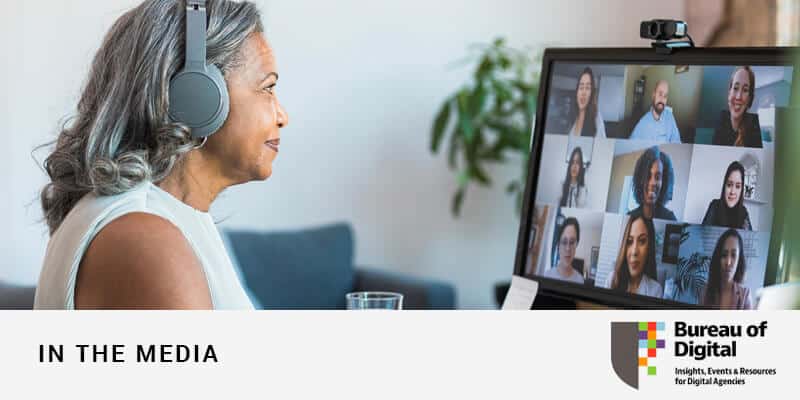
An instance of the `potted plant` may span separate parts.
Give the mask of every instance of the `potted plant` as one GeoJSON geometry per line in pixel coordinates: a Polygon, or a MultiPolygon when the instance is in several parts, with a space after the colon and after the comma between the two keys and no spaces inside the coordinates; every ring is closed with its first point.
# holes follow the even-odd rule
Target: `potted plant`
{"type": "Polygon", "coordinates": [[[535,59],[528,53],[508,47],[502,37],[490,44],[477,46],[477,62],[471,79],[454,93],[446,98],[436,115],[431,132],[430,150],[436,155],[445,146],[450,169],[457,172],[458,187],[452,198],[451,209],[453,215],[458,216],[468,187],[473,183],[487,187],[492,185],[492,180],[486,171],[487,164],[507,162],[511,154],[517,153],[521,154],[520,177],[506,184],[506,191],[516,196],[517,211],[520,210],[527,174],[528,160],[539,85],[539,76],[534,64],[535,59]]]}

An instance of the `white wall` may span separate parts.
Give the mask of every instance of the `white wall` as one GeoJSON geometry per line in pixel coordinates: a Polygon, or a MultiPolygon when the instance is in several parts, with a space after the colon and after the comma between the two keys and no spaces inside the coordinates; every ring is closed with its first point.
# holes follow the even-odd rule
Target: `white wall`
{"type": "MultiPolygon", "coordinates": [[[[352,222],[357,236],[356,262],[421,276],[449,280],[457,286],[460,307],[492,307],[494,282],[508,280],[512,271],[518,226],[511,199],[501,189],[520,169],[515,164],[491,170],[499,186],[490,190],[470,189],[460,219],[451,218],[448,205],[456,182],[443,157],[428,154],[430,124],[441,101],[468,79],[470,71],[449,66],[464,56],[468,45],[506,36],[514,46],[649,46],[637,37],[639,20],[657,17],[681,18],[683,2],[613,0],[600,2],[571,0],[554,2],[504,1],[348,1],[294,1],[260,1],[268,36],[275,49],[280,70],[280,97],[291,118],[291,125],[283,131],[282,151],[269,181],[231,189],[222,196],[213,211],[220,218],[229,217],[222,226],[268,229],[296,228],[342,220],[352,222]]],[[[30,158],[30,149],[52,137],[59,119],[73,110],[92,55],[113,20],[138,0],[80,1],[72,0],[55,2],[4,1],[0,24],[0,44],[4,50],[3,72],[0,159],[3,163],[0,183],[5,189],[0,205],[0,253],[0,281],[35,283],[47,238],[35,195],[46,180],[30,158]]]]}

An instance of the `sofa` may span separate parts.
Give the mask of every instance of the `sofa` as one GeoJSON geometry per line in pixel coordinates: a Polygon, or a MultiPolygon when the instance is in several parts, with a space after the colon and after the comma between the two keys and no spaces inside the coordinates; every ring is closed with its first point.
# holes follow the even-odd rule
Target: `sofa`
{"type": "Polygon", "coordinates": [[[223,235],[232,260],[236,266],[254,304],[264,309],[345,309],[345,293],[356,291],[389,291],[403,293],[403,309],[454,309],[456,304],[455,289],[451,284],[354,265],[354,234],[349,224],[339,223],[331,225],[296,231],[270,232],[231,230],[224,231],[223,235]]]}

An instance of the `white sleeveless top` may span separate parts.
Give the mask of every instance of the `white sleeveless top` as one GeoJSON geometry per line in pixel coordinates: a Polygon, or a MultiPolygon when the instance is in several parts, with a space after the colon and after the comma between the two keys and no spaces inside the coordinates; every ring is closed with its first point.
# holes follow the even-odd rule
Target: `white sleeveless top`
{"type": "Polygon", "coordinates": [[[76,203],[49,241],[35,296],[34,309],[74,309],[74,292],[79,265],[89,244],[100,230],[116,218],[132,212],[142,212],[157,215],[171,222],[182,232],[203,267],[214,309],[254,309],[226,252],[223,242],[210,214],[196,210],[150,182],[146,182],[127,192],[113,196],[99,196],[89,193],[76,203]]]}

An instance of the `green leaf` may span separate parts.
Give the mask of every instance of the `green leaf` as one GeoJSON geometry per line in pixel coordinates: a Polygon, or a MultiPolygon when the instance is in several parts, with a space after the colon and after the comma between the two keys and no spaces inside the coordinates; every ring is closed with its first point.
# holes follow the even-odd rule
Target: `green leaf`
{"type": "Polygon", "coordinates": [[[475,79],[479,81],[484,80],[487,75],[489,75],[494,68],[495,67],[494,63],[491,58],[486,54],[481,60],[480,64],[476,70],[474,75],[475,79]]]}
{"type": "Polygon", "coordinates": [[[472,141],[474,129],[472,123],[472,117],[468,111],[470,100],[470,93],[468,89],[462,89],[457,96],[457,101],[459,116],[459,124],[460,132],[466,143],[470,143],[472,141]]]}
{"type": "Polygon", "coordinates": [[[458,127],[456,127],[450,137],[450,141],[448,159],[448,164],[451,169],[455,169],[457,166],[457,160],[458,152],[461,146],[461,138],[458,133],[458,127]]]}
{"type": "Polygon", "coordinates": [[[512,62],[508,56],[504,54],[500,54],[499,62],[501,69],[506,70],[508,70],[511,66],[512,68],[512,62]]]}
{"type": "Polygon", "coordinates": [[[504,154],[506,150],[513,149],[511,145],[511,141],[503,134],[499,134],[498,137],[493,144],[489,147],[484,149],[480,154],[481,158],[493,161],[504,161],[505,159],[504,154]]]}
{"type": "Polygon", "coordinates": [[[465,187],[460,187],[456,192],[453,197],[451,205],[451,211],[454,216],[457,217],[459,216],[465,193],[465,187]]]}
{"type": "Polygon", "coordinates": [[[478,183],[484,186],[491,186],[491,180],[487,173],[481,168],[480,164],[477,161],[470,164],[470,176],[478,181],[478,183]]]}
{"type": "Polygon", "coordinates": [[[443,136],[448,123],[452,106],[452,100],[447,98],[447,101],[443,104],[436,117],[434,122],[431,141],[431,153],[437,153],[443,136]]]}
{"type": "Polygon", "coordinates": [[[469,102],[468,112],[470,116],[474,119],[480,114],[486,102],[487,96],[487,92],[482,83],[479,83],[475,88],[472,93],[470,97],[469,102]]]}
{"type": "Polygon", "coordinates": [[[491,80],[492,87],[496,93],[496,98],[502,102],[509,101],[512,99],[513,95],[510,88],[505,82],[495,79],[491,80]]]}
{"type": "Polygon", "coordinates": [[[458,175],[458,183],[459,187],[466,187],[468,184],[470,179],[469,174],[465,171],[461,171],[458,175]]]}

